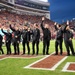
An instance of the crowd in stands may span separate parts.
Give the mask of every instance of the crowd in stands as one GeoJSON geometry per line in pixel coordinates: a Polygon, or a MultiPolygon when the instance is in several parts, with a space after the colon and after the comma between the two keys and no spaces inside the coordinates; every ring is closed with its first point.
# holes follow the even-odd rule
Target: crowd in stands
{"type": "MultiPolygon", "coordinates": [[[[6,30],[9,26],[9,22],[11,22],[11,24],[13,24],[15,26],[19,27],[19,29],[22,29],[23,25],[25,24],[29,25],[30,28],[33,28],[33,24],[36,23],[40,24],[39,25],[39,28],[41,32],[41,38],[43,36],[42,31],[40,27],[41,22],[41,18],[42,16],[28,15],[22,15],[10,12],[6,11],[1,11],[0,14],[0,29],[2,25],[6,30]]],[[[54,35],[55,37],[54,33],[55,29],[54,28],[54,24],[53,26],[54,22],[48,19],[46,19],[45,23],[49,24],[52,37],[54,40],[54,35]]]]}
{"type": "MultiPolygon", "coordinates": [[[[2,25],[6,30],[9,26],[9,22],[11,22],[11,24],[13,24],[15,26],[19,27],[19,29],[22,29],[24,24],[30,25],[28,26],[33,29],[33,25],[34,23],[38,23],[39,24],[39,28],[41,33],[41,39],[43,35],[42,32],[42,31],[40,27],[41,22],[41,18],[42,16],[28,15],[24,15],[26,14],[22,15],[18,14],[6,11],[1,11],[0,14],[0,29],[2,25]]],[[[52,40],[53,39],[55,39],[56,34],[55,33],[54,22],[46,18],[46,19],[45,23],[49,24],[50,28],[49,26],[51,33],[52,40]]],[[[75,21],[70,21],[70,26],[73,30],[75,26],[75,23],[74,25],[75,21]]],[[[75,36],[75,31],[74,33],[74,38],[75,36]]],[[[64,24],[65,24],[65,23],[64,22],[64,24]]]]}

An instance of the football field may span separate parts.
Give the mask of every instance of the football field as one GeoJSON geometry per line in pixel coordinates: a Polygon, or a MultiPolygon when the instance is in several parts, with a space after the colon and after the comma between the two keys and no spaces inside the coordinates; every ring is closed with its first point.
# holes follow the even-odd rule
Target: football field
{"type": "MultiPolygon", "coordinates": [[[[33,55],[28,56],[27,53],[25,56],[27,57],[18,57],[14,56],[16,57],[11,57],[11,54],[9,57],[5,57],[2,59],[0,59],[0,75],[75,75],[75,70],[67,70],[67,71],[63,68],[67,68],[64,66],[68,63],[72,63],[71,62],[75,64],[75,56],[70,55],[72,56],[66,56],[64,57],[68,57],[64,60],[58,65],[57,66],[55,65],[56,66],[55,70],[51,70],[47,69],[46,71],[46,69],[42,69],[38,68],[39,69],[32,68],[34,69],[30,68],[24,68],[27,66],[33,63],[35,63],[35,62],[40,60],[41,59],[48,57],[49,55],[48,56],[44,55],[42,55],[42,46],[43,48],[42,43],[41,41],[39,47],[40,47],[39,50],[39,54],[37,57],[36,55],[32,56],[33,55]]],[[[50,46],[49,51],[50,55],[55,52],[55,40],[53,40],[50,42],[50,46]]],[[[63,42],[63,52],[66,52],[66,50],[63,42]]],[[[3,49],[6,55],[6,48],[7,47],[3,46],[3,49]]],[[[75,49],[75,40],[73,40],[73,41],[74,51],[75,49]]],[[[20,52],[22,52],[22,46],[20,43],[20,52]]],[[[30,42],[31,52],[32,55],[32,46],[30,42]]],[[[12,45],[12,52],[14,52],[13,47],[12,45]]],[[[58,56],[59,58],[60,56],[61,55],[58,56]]],[[[53,60],[54,62],[56,61],[54,60],[53,60]]],[[[59,60],[58,64],[60,62],[59,60]]],[[[1,54],[0,57],[2,56],[1,54]]],[[[57,56],[55,57],[57,58],[57,56]]]]}

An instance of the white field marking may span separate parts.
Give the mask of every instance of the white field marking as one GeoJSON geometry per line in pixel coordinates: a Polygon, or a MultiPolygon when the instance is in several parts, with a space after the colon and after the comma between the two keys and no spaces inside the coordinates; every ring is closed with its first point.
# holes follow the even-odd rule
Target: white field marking
{"type": "Polygon", "coordinates": [[[0,60],[0,61],[8,58],[9,57],[5,57],[1,59],[0,60]]]}
{"type": "Polygon", "coordinates": [[[62,71],[65,72],[75,72],[75,71],[71,70],[67,70],[70,65],[71,64],[75,64],[75,62],[67,62],[65,66],[63,67],[62,71]]]}
{"type": "Polygon", "coordinates": [[[0,55],[1,56],[6,56],[4,55],[0,55]]]}
{"type": "Polygon", "coordinates": [[[27,67],[24,67],[24,69],[27,68],[27,69],[31,69],[42,70],[49,70],[54,71],[48,68],[39,68],[29,67],[25,66],[27,67]]]}
{"type": "Polygon", "coordinates": [[[0,61],[8,58],[12,58],[16,59],[20,58],[25,59],[30,59],[34,58],[43,57],[43,55],[39,56],[31,57],[12,57],[14,56],[10,57],[12,56],[5,57],[0,59],[0,61]]]}
{"type": "MultiPolygon", "coordinates": [[[[8,58],[6,57],[4,57],[0,59],[0,61],[8,58]]],[[[1,56],[6,56],[4,55],[0,55],[1,56]]]]}
{"type": "MultiPolygon", "coordinates": [[[[25,68],[29,68],[34,69],[36,68],[31,68],[31,66],[47,58],[53,54],[54,54],[54,51],[51,55],[47,55],[43,58],[39,60],[38,60],[33,63],[29,65],[24,67],[25,68]]],[[[38,69],[37,67],[36,69],[38,69]]],[[[39,67],[39,69],[40,69],[40,68],[39,67]]]]}
{"type": "Polygon", "coordinates": [[[38,68],[30,67],[33,65],[45,59],[55,53],[52,53],[52,54],[45,57],[29,65],[24,67],[25,68],[32,69],[45,70],[51,70],[52,71],[56,69],[63,61],[67,59],[68,56],[65,57],[55,65],[50,69],[48,68],[38,68]]]}
{"type": "Polygon", "coordinates": [[[68,56],[66,56],[55,65],[51,68],[51,70],[55,70],[62,62],[66,60],[68,56]]]}
{"type": "Polygon", "coordinates": [[[28,59],[34,58],[38,58],[43,57],[42,54],[41,56],[29,57],[10,57],[10,56],[7,58],[15,58],[13,59],[17,58],[15,59],[19,58],[28,59]]]}

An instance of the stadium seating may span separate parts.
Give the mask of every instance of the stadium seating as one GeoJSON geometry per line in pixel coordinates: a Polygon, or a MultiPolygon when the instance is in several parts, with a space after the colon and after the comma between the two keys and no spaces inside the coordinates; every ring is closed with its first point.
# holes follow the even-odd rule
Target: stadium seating
{"type": "MultiPolygon", "coordinates": [[[[42,34],[42,31],[40,27],[41,20],[42,16],[37,16],[33,15],[35,16],[31,15],[22,15],[10,12],[6,11],[1,11],[0,14],[0,24],[1,22],[0,27],[3,26],[4,26],[5,29],[9,27],[9,22],[11,22],[14,26],[18,26],[19,28],[23,28],[22,27],[26,21],[30,26],[32,28],[33,28],[33,24],[36,23],[40,24],[39,25],[39,28],[41,31],[42,34]]],[[[53,26],[54,22],[48,19],[46,19],[45,23],[49,24],[51,33],[52,35],[53,38],[54,36],[53,34],[55,30],[54,28],[54,24],[53,26]]]]}

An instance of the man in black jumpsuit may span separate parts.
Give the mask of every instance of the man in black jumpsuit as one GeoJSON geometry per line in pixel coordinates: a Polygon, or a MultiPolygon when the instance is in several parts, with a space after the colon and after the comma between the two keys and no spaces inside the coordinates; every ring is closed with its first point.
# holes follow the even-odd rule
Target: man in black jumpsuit
{"type": "Polygon", "coordinates": [[[24,26],[24,28],[22,32],[22,36],[23,40],[22,42],[23,48],[23,54],[25,54],[26,50],[25,46],[27,43],[28,52],[28,56],[30,53],[30,49],[29,45],[30,37],[30,29],[29,31],[27,26],[24,26]]]}
{"type": "Polygon", "coordinates": [[[43,23],[45,19],[43,16],[42,19],[41,27],[43,31],[43,55],[47,54],[48,56],[49,54],[49,48],[51,37],[51,32],[50,32],[48,24],[47,25],[46,23],[44,28],[43,23]]]}
{"type": "Polygon", "coordinates": [[[14,52],[15,56],[17,53],[19,56],[20,51],[19,50],[19,46],[21,33],[18,28],[18,27],[13,28],[10,24],[10,28],[14,33],[13,42],[14,48],[14,52]]]}
{"type": "Polygon", "coordinates": [[[7,55],[10,54],[11,54],[11,43],[12,37],[12,33],[10,33],[10,29],[7,30],[7,32],[4,32],[2,28],[1,31],[5,34],[6,38],[5,42],[6,44],[7,51],[7,55]]]}
{"type": "Polygon", "coordinates": [[[36,48],[37,52],[36,50],[36,55],[38,55],[39,51],[39,43],[40,35],[40,31],[37,24],[35,22],[34,26],[34,30],[32,31],[32,35],[33,39],[32,44],[33,54],[31,55],[34,55],[35,53],[35,45],[36,43],[36,48]]]}
{"type": "Polygon", "coordinates": [[[2,42],[3,38],[1,34],[0,35],[0,50],[2,53],[3,55],[4,53],[4,52],[2,48],[2,42]]]}
{"type": "Polygon", "coordinates": [[[67,25],[65,26],[64,35],[64,40],[67,52],[67,55],[70,56],[70,48],[71,50],[72,55],[75,55],[73,45],[72,41],[73,35],[73,33],[70,28],[69,25],[67,25]]]}
{"type": "Polygon", "coordinates": [[[57,32],[56,36],[55,47],[55,55],[58,55],[58,45],[60,48],[60,54],[61,56],[63,52],[62,49],[63,37],[63,32],[61,27],[62,26],[57,24],[57,26],[55,23],[55,28],[57,32]]]}

